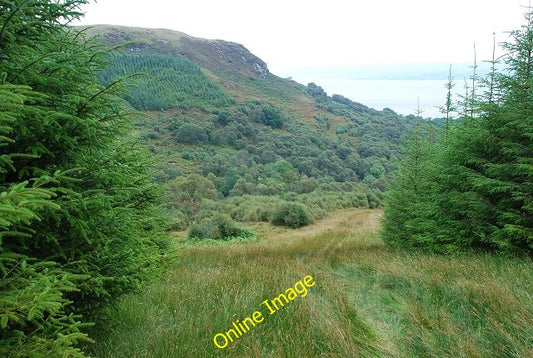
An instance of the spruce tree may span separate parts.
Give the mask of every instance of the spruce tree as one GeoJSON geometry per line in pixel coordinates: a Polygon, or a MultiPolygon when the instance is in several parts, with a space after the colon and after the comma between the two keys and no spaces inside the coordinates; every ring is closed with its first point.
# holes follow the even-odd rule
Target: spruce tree
{"type": "Polygon", "coordinates": [[[153,184],[151,167],[146,152],[126,136],[129,122],[117,99],[120,80],[104,88],[96,75],[105,64],[105,52],[80,31],[67,27],[68,22],[80,16],[79,7],[87,1],[64,0],[60,1],[14,0],[4,2],[0,8],[0,295],[0,357],[46,356],[51,357],[84,355],[76,346],[80,340],[90,340],[83,331],[87,316],[122,293],[135,288],[149,274],[166,243],[156,216],[157,187],[153,184]]]}
{"type": "MultiPolygon", "coordinates": [[[[424,246],[440,251],[454,251],[467,248],[533,253],[533,92],[533,14],[530,10],[525,17],[526,23],[522,28],[511,33],[511,41],[503,45],[506,54],[503,60],[506,66],[505,72],[497,73],[495,69],[496,60],[494,55],[492,71],[481,82],[488,90],[481,96],[467,90],[464,100],[464,116],[454,123],[447,140],[442,142],[439,149],[433,151],[428,174],[431,196],[405,196],[404,179],[390,193],[391,198],[405,197],[404,207],[408,209],[421,200],[428,202],[424,210],[405,214],[394,208],[393,201],[385,212],[385,238],[390,242],[407,242],[407,246],[424,246]],[[395,223],[397,227],[404,227],[413,221],[413,216],[418,219],[418,233],[401,236],[392,232],[387,222],[395,223]]],[[[407,182],[408,188],[416,188],[415,182],[407,182]]],[[[414,159],[408,156],[404,169],[414,159]]]]}
{"type": "Polygon", "coordinates": [[[506,72],[496,77],[492,74],[489,80],[495,83],[491,98],[485,99],[479,110],[478,118],[464,120],[457,128],[454,141],[449,149],[444,163],[446,176],[443,181],[454,199],[446,202],[451,226],[455,232],[469,238],[466,243],[472,246],[509,251],[520,251],[533,252],[533,141],[532,85],[533,21],[532,13],[528,12],[525,17],[526,23],[522,28],[511,33],[511,41],[504,44],[506,72]],[[499,94],[499,103],[494,106],[494,88],[499,94]]]}
{"type": "Polygon", "coordinates": [[[427,216],[430,210],[432,188],[431,183],[433,173],[431,160],[437,144],[432,141],[433,128],[427,128],[429,124],[422,122],[420,107],[417,111],[417,122],[415,130],[404,149],[404,159],[400,164],[399,169],[396,174],[394,186],[388,192],[385,204],[386,209],[384,214],[382,235],[385,242],[395,247],[423,246],[428,223],[427,216]]]}

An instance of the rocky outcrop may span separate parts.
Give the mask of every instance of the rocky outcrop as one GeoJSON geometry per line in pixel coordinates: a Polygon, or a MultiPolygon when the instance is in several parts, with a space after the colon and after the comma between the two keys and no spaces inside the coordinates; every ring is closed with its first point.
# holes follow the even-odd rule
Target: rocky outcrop
{"type": "Polygon", "coordinates": [[[266,63],[253,54],[242,45],[237,43],[220,40],[207,40],[188,37],[183,37],[181,41],[183,45],[183,51],[187,57],[194,62],[199,63],[208,69],[217,71],[222,70],[232,70],[241,74],[261,78],[265,78],[269,73],[266,63]]]}

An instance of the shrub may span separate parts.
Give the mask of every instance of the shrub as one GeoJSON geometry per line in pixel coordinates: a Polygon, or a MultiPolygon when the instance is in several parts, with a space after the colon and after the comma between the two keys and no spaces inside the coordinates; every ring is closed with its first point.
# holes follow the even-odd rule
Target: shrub
{"type": "Polygon", "coordinates": [[[190,174],[190,175],[178,177],[167,182],[165,186],[167,206],[171,207],[182,208],[185,206],[192,206],[196,205],[205,199],[214,199],[216,196],[216,189],[213,183],[208,179],[198,174],[190,174]]]}
{"type": "Polygon", "coordinates": [[[188,233],[188,238],[203,239],[212,239],[227,240],[233,238],[244,236],[250,236],[250,232],[246,230],[239,228],[229,216],[225,214],[214,214],[216,215],[199,223],[195,223],[189,226],[188,233]]]}
{"type": "Polygon", "coordinates": [[[281,116],[281,112],[275,107],[272,105],[268,104],[262,108],[262,121],[264,124],[269,126],[273,128],[278,128],[278,129],[283,127],[283,120],[281,116]]]}
{"type": "Polygon", "coordinates": [[[191,144],[203,144],[208,143],[209,139],[205,129],[197,125],[193,124],[186,123],[173,133],[176,141],[180,143],[191,144]]]}
{"type": "Polygon", "coordinates": [[[222,125],[228,125],[232,120],[232,114],[228,111],[223,111],[221,112],[220,112],[217,118],[217,122],[222,125]]]}
{"type": "Polygon", "coordinates": [[[285,226],[293,228],[297,228],[308,225],[312,222],[312,218],[307,208],[301,204],[297,203],[285,203],[278,207],[274,212],[272,218],[272,224],[280,226],[285,226]]]}
{"type": "Polygon", "coordinates": [[[180,211],[176,211],[168,215],[170,215],[168,230],[171,231],[181,231],[187,229],[187,216],[184,212],[180,211]]]}

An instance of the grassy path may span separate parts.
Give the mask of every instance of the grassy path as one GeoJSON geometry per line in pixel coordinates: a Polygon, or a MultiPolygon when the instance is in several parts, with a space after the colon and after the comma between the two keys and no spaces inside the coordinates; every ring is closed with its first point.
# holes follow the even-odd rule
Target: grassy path
{"type": "Polygon", "coordinates": [[[105,357],[493,357],[533,357],[533,264],[531,259],[512,259],[485,255],[441,256],[393,251],[384,246],[378,237],[380,210],[341,210],[310,226],[297,230],[282,229],[262,223],[253,227],[264,239],[256,242],[185,248],[181,250],[175,265],[163,279],[150,285],[140,294],[126,296],[118,305],[115,317],[94,348],[94,356],[105,357]],[[272,313],[262,302],[278,297],[282,293],[291,298],[272,313]],[[241,327],[240,335],[228,331],[258,311],[263,319],[241,327]],[[311,275],[315,284],[309,288],[295,283],[311,275]],[[218,342],[223,348],[216,347],[212,338],[219,333],[218,342]]]}

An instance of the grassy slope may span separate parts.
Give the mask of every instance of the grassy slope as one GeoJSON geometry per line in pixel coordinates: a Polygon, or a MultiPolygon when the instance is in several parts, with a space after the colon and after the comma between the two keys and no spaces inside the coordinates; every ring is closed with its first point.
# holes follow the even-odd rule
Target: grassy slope
{"type": "Polygon", "coordinates": [[[117,306],[117,312],[109,330],[94,348],[94,354],[99,357],[319,357],[527,357],[533,355],[533,262],[529,259],[513,259],[477,254],[451,257],[393,251],[383,245],[378,236],[380,211],[362,210],[345,210],[332,213],[328,218],[300,230],[275,228],[263,223],[253,227],[265,237],[263,241],[209,246],[193,246],[180,239],[178,258],[169,273],[160,281],[149,286],[140,294],[126,296],[117,306]],[[212,341],[214,334],[229,330],[232,321],[251,315],[256,310],[268,314],[261,302],[275,297],[306,275],[311,275],[317,280],[306,297],[298,297],[224,349],[215,348],[212,341]]]}

